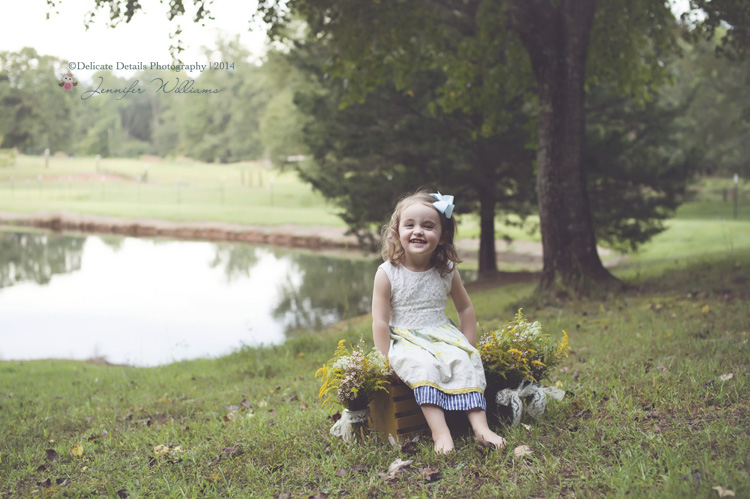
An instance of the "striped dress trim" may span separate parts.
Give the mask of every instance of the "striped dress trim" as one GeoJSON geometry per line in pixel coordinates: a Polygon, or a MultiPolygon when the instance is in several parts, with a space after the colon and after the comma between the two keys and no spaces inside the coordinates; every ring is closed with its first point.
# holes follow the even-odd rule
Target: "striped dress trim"
{"type": "Polygon", "coordinates": [[[416,401],[420,406],[424,404],[434,404],[446,410],[457,411],[465,411],[476,408],[480,408],[486,411],[486,400],[483,394],[477,391],[467,393],[455,394],[447,394],[431,386],[420,386],[414,389],[414,394],[416,401]]]}
{"type": "Polygon", "coordinates": [[[408,386],[414,390],[420,387],[431,387],[439,391],[452,395],[465,394],[469,393],[478,392],[482,394],[484,390],[478,387],[470,387],[457,389],[453,389],[445,388],[436,383],[429,381],[424,380],[413,383],[407,383],[408,386]]]}

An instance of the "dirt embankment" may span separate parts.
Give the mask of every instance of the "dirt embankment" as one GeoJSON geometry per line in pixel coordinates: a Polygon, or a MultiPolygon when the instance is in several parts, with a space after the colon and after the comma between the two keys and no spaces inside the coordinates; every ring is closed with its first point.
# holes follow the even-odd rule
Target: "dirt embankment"
{"type": "MultiPolygon", "coordinates": [[[[215,241],[234,241],[247,243],[339,252],[344,251],[362,251],[356,237],[346,234],[346,227],[284,225],[278,226],[254,226],[239,224],[211,222],[179,222],[151,219],[111,217],[62,212],[48,212],[26,213],[0,212],[0,225],[11,225],[43,228],[58,231],[109,234],[139,237],[163,237],[188,240],[215,241]]],[[[529,270],[531,275],[542,267],[542,248],[539,242],[497,240],[496,245],[498,266],[505,269],[509,265],[516,269],[529,270]]],[[[478,257],[479,241],[475,239],[459,239],[457,243],[460,258],[472,260],[478,257]]],[[[609,259],[608,266],[614,264],[619,259],[609,259]]],[[[527,273],[515,271],[516,277],[527,273]]],[[[600,249],[600,254],[608,254],[607,250],[600,249]]]]}
{"type": "Polygon", "coordinates": [[[345,249],[360,249],[356,238],[346,234],[346,228],[337,227],[284,225],[268,227],[226,223],[204,222],[177,222],[148,219],[125,219],[112,217],[66,213],[37,213],[29,214],[0,212],[0,224],[44,228],[56,231],[64,231],[94,233],[109,233],[139,237],[164,237],[190,240],[233,241],[312,249],[336,248],[345,249]]]}

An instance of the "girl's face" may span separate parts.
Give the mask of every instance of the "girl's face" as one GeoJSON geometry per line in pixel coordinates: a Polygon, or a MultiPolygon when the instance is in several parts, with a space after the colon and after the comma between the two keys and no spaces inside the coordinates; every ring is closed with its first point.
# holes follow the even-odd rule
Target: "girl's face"
{"type": "Polygon", "coordinates": [[[439,212],[433,207],[420,203],[415,203],[404,208],[401,214],[399,224],[399,239],[407,258],[411,260],[415,258],[421,260],[425,257],[429,258],[441,242],[442,234],[442,229],[439,212]]]}

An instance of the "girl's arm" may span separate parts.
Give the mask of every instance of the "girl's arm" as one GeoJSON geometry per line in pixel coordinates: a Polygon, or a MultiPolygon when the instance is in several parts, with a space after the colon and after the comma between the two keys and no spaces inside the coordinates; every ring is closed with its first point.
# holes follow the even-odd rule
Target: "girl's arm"
{"type": "Polygon", "coordinates": [[[476,347],[477,325],[475,312],[470,298],[463,284],[458,270],[454,270],[454,272],[450,294],[459,318],[459,325],[462,332],[466,337],[472,346],[476,347]]]}
{"type": "Polygon", "coordinates": [[[372,297],[373,339],[375,348],[387,357],[390,346],[390,329],[389,325],[391,310],[390,300],[391,298],[391,291],[390,282],[384,270],[379,269],[376,274],[374,281],[373,298],[372,297]]]}

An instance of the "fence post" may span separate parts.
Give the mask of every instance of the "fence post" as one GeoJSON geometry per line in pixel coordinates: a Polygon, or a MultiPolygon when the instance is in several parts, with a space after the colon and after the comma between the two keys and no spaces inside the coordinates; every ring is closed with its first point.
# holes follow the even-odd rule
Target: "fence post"
{"type": "Polygon", "coordinates": [[[738,199],[739,195],[738,188],[738,175],[736,172],[734,175],[734,219],[737,219],[738,215],[738,199]]]}

